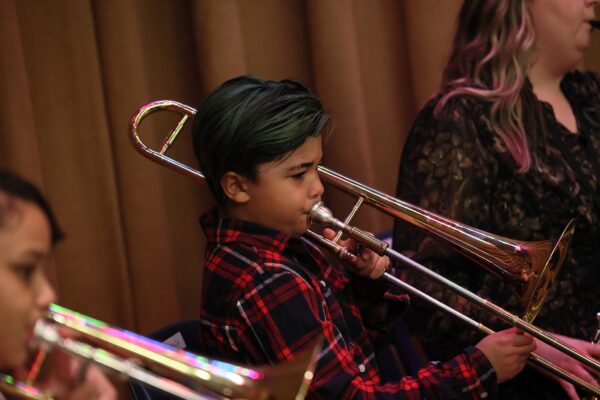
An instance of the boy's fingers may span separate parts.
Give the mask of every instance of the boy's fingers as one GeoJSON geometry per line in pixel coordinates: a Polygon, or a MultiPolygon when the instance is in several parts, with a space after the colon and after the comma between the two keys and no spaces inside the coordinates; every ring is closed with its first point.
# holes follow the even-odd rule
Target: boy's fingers
{"type": "Polygon", "coordinates": [[[324,228],[323,233],[322,233],[324,237],[328,239],[332,239],[334,238],[336,234],[334,230],[330,228],[324,228]]]}
{"type": "Polygon", "coordinates": [[[517,346],[516,348],[517,354],[524,356],[529,356],[534,350],[535,352],[536,346],[534,345],[526,345],[522,346],[517,346]]]}
{"type": "Polygon", "coordinates": [[[362,257],[364,260],[368,252],[366,251],[362,244],[358,243],[357,242],[354,248],[354,251],[356,255],[362,257]]]}
{"type": "Polygon", "coordinates": [[[374,254],[373,252],[369,250],[365,250],[361,248],[359,253],[357,253],[363,260],[367,262],[372,261],[374,254]]]}
{"type": "Polygon", "coordinates": [[[378,275],[373,278],[377,279],[381,278],[387,271],[389,268],[391,264],[391,262],[387,256],[383,256],[378,262],[379,265],[380,263],[380,268],[378,272],[378,275]]]}
{"type": "Polygon", "coordinates": [[[518,334],[513,336],[512,341],[513,345],[518,346],[525,346],[530,345],[535,343],[533,339],[529,336],[518,334]]]}

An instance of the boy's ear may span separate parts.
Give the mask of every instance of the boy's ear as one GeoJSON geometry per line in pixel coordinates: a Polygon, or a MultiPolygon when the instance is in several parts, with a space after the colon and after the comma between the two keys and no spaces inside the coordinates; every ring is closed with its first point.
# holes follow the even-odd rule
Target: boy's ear
{"type": "Polygon", "coordinates": [[[249,194],[247,190],[247,178],[235,172],[230,171],[225,173],[222,177],[220,182],[224,193],[227,198],[235,203],[246,203],[250,198],[249,194]]]}

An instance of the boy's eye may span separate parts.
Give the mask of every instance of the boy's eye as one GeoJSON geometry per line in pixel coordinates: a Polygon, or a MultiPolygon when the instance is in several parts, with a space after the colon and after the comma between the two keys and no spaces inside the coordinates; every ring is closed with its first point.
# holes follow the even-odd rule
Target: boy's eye
{"type": "Polygon", "coordinates": [[[294,179],[299,179],[303,178],[306,173],[306,171],[302,171],[302,172],[295,174],[291,176],[294,179]]]}
{"type": "Polygon", "coordinates": [[[23,281],[27,282],[31,281],[33,275],[34,275],[36,268],[36,266],[32,264],[27,264],[23,265],[17,265],[14,269],[17,274],[23,281]]]}

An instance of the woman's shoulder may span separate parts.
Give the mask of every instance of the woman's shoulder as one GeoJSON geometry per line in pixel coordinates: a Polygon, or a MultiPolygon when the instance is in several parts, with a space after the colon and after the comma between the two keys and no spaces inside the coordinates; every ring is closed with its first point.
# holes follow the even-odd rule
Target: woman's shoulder
{"type": "Polygon", "coordinates": [[[430,98],[417,115],[414,121],[408,137],[408,144],[415,141],[423,143],[428,138],[436,142],[448,140],[473,141],[485,139],[488,135],[490,127],[489,120],[489,104],[474,96],[463,94],[457,94],[445,99],[445,93],[441,92],[430,98]]]}
{"type": "Polygon", "coordinates": [[[570,91],[585,97],[592,96],[597,97],[600,93],[600,74],[593,71],[586,71],[574,70],[565,75],[562,85],[567,87],[570,91]]]}
{"type": "Polygon", "coordinates": [[[600,81],[600,75],[598,72],[586,70],[587,71],[577,70],[573,70],[566,74],[564,79],[568,81],[576,82],[580,82],[593,83],[598,84],[600,81]]]}
{"type": "Polygon", "coordinates": [[[455,94],[447,98],[447,92],[438,92],[428,100],[419,112],[416,118],[415,122],[425,122],[429,125],[444,126],[455,125],[462,126],[467,123],[479,120],[489,114],[489,103],[475,96],[466,94],[455,94]]]}

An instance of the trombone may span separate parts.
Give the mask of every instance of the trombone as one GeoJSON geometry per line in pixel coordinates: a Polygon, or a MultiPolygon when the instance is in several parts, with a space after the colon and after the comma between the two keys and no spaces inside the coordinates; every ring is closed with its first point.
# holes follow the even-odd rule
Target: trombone
{"type": "MultiPolygon", "coordinates": [[[[34,344],[38,345],[45,351],[56,347],[84,360],[84,364],[93,363],[124,378],[136,381],[179,398],[190,400],[243,399],[303,399],[312,379],[319,346],[302,354],[295,360],[275,366],[247,367],[216,360],[187,352],[122,329],[116,328],[100,321],[52,303],[45,317],[38,321],[34,329],[34,344]],[[59,332],[63,328],[76,335],[77,339],[66,338],[59,332]]],[[[52,400],[52,396],[29,382],[17,382],[11,376],[0,374],[0,393],[28,400],[52,400]]]]}
{"type": "MultiPolygon", "coordinates": [[[[351,254],[336,243],[343,233],[379,254],[388,256],[392,259],[414,269],[471,301],[508,323],[517,327],[556,348],[596,371],[600,371],[600,362],[581,353],[574,348],[554,337],[531,323],[540,310],[542,303],[564,260],[574,231],[574,220],[569,222],[558,240],[528,242],[513,240],[470,227],[420,208],[371,188],[320,165],[318,171],[322,180],[358,198],[352,210],[343,222],[334,218],[329,210],[321,203],[314,205],[309,217],[311,221],[337,229],[338,233],[334,240],[329,240],[310,230],[306,234],[321,245],[331,250],[343,259],[352,258],[351,254]],[[523,319],[514,315],[395,251],[368,233],[348,225],[364,202],[393,217],[401,219],[430,233],[479,264],[489,272],[504,280],[525,310],[523,319]]],[[[130,124],[130,140],[138,152],[156,162],[198,181],[204,181],[204,174],[166,155],[167,150],[171,147],[188,119],[196,113],[196,109],[175,101],[162,100],[143,105],[132,118],[130,124]],[[178,124],[165,138],[159,152],[145,145],[139,136],[139,125],[146,116],[161,110],[176,112],[182,116],[178,124]]],[[[494,333],[491,329],[411,286],[387,272],[382,277],[389,282],[457,317],[486,334],[494,333]]],[[[600,395],[600,388],[588,383],[533,353],[528,362],[576,385],[593,394],[600,395]]]]}

